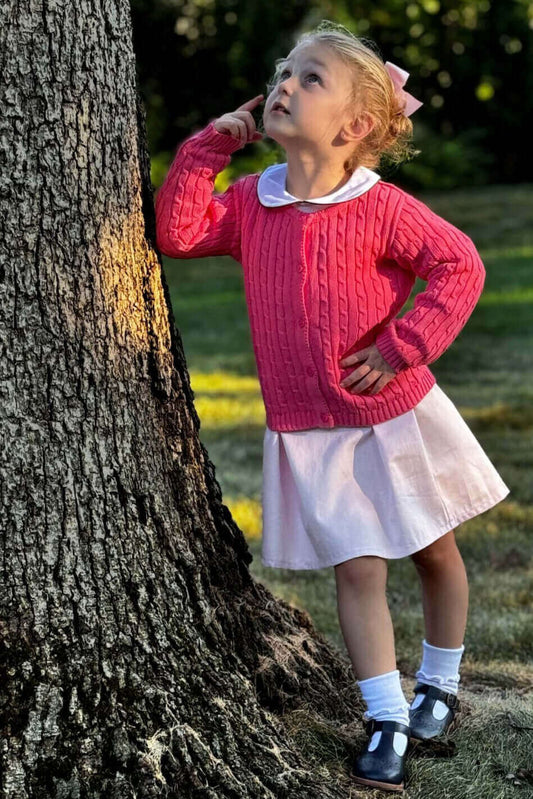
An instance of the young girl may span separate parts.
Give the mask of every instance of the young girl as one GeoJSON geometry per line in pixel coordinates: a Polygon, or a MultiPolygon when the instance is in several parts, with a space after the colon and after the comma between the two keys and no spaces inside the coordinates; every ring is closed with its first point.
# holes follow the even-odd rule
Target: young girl
{"type": "Polygon", "coordinates": [[[218,118],[181,144],[156,199],[157,243],[162,254],[182,259],[229,254],[242,265],[254,353],[267,416],[263,463],[263,564],[274,567],[311,570],[334,565],[341,629],[367,709],[364,715],[369,740],[353,764],[352,775],[362,785],[402,791],[405,759],[410,743],[448,733],[459,705],[457,695],[468,602],[467,574],[454,537],[454,527],[500,502],[510,492],[471,431],[428,367],[450,346],[471,315],[484,286],[485,270],[472,240],[405,191],[381,179],[375,168],[384,154],[398,162],[411,154],[412,113],[422,104],[402,89],[408,74],[390,62],[384,63],[374,43],[354,36],[342,26],[326,21],[300,38],[286,59],[278,60],[263,111],[264,132],[285,149],[287,161],[238,179],[222,194],[213,193],[214,179],[237,149],[262,138],[251,113],[263,95],[218,118]],[[422,583],[425,636],[413,703],[407,703],[396,667],[393,626],[386,598],[387,559],[411,556],[422,583]],[[418,276],[428,283],[409,312],[397,318],[418,276]]]}

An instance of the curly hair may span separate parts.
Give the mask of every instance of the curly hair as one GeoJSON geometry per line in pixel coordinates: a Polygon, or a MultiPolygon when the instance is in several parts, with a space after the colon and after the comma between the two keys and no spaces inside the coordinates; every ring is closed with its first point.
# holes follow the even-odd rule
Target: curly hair
{"type": "MultiPolygon", "coordinates": [[[[299,36],[294,46],[318,42],[326,46],[343,61],[352,77],[352,89],[342,112],[347,113],[352,109],[356,114],[362,110],[370,116],[373,122],[373,128],[358,144],[344,163],[345,170],[351,174],[359,165],[372,169],[378,167],[382,161],[398,164],[410,159],[421,152],[412,145],[413,127],[411,119],[403,114],[403,102],[397,94],[378,47],[372,39],[355,35],[341,24],[323,19],[316,28],[299,36]]],[[[266,83],[269,94],[278,82],[286,58],[278,58],[275,62],[276,66],[274,76],[266,83]]]]}

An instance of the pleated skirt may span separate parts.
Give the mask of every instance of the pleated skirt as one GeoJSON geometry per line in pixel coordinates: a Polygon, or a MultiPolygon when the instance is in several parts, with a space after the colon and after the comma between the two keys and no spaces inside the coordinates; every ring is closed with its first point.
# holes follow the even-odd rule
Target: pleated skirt
{"type": "Polygon", "coordinates": [[[267,426],[264,434],[262,502],[263,523],[262,540],[262,563],[266,566],[303,570],[325,568],[358,556],[373,555],[388,559],[405,557],[424,548],[461,523],[489,509],[506,497],[510,491],[452,401],[438,385],[434,386],[412,410],[384,422],[360,427],[315,428],[288,432],[273,431],[267,426]]]}

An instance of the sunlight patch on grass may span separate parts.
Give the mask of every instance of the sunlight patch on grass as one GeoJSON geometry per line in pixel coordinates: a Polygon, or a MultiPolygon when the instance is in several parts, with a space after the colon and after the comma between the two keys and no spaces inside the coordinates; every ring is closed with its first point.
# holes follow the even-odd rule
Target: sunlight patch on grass
{"type": "Polygon", "coordinates": [[[238,526],[243,532],[247,539],[258,540],[261,538],[262,528],[262,507],[260,502],[244,496],[229,498],[225,496],[225,503],[229,509],[233,518],[238,526]]]}
{"type": "Polygon", "coordinates": [[[265,423],[265,411],[262,399],[253,399],[221,397],[204,397],[196,395],[195,406],[201,421],[202,430],[214,430],[232,427],[239,427],[245,425],[259,425],[265,423]]]}
{"type": "Polygon", "coordinates": [[[189,374],[191,379],[191,385],[194,391],[200,393],[225,393],[233,395],[243,394],[252,395],[260,395],[260,390],[259,383],[256,377],[244,376],[230,373],[226,371],[220,371],[207,373],[191,370],[189,374]]]}
{"type": "Polygon", "coordinates": [[[266,415],[258,380],[254,377],[237,375],[223,371],[207,373],[191,371],[190,375],[192,388],[195,394],[195,406],[204,431],[244,425],[265,425],[266,415]]]}

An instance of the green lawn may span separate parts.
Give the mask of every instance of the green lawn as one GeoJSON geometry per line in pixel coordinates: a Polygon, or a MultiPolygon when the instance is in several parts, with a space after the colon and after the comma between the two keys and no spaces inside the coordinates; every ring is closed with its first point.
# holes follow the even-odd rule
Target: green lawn
{"type": "MultiPolygon", "coordinates": [[[[487,512],[457,527],[456,536],[470,579],[470,604],[460,691],[467,713],[456,735],[458,753],[451,764],[446,759],[422,758],[410,760],[409,796],[499,799],[508,796],[533,796],[533,186],[465,190],[419,196],[437,212],[472,236],[488,270],[483,295],[463,331],[442,357],[430,366],[440,385],[460,411],[511,490],[509,497],[487,512]],[[516,781],[510,775],[527,766],[530,772],[516,781]],[[492,714],[498,714],[498,728],[492,726],[492,714]]],[[[246,310],[241,267],[229,257],[198,260],[164,260],[178,329],[182,335],[201,424],[200,436],[208,450],[227,504],[246,537],[254,557],[250,569],[277,596],[309,612],[317,628],[345,653],[337,615],[333,567],[309,572],[262,567],[260,556],[262,443],[265,426],[265,413],[258,384],[246,310]]],[[[419,663],[424,632],[421,599],[417,574],[409,558],[389,561],[388,597],[395,630],[397,661],[408,700],[419,663]]],[[[400,316],[412,307],[414,294],[426,285],[418,279],[400,316]]]]}

